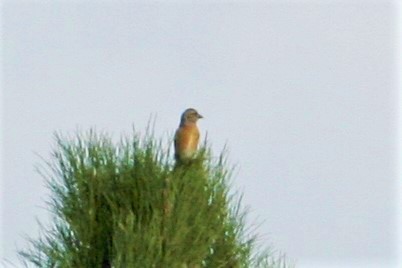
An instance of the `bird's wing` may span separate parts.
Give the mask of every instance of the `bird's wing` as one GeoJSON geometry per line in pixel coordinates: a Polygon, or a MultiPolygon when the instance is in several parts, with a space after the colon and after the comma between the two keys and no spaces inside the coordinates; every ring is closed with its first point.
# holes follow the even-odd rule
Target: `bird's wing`
{"type": "Polygon", "coordinates": [[[180,128],[176,130],[174,138],[174,148],[175,152],[174,156],[177,161],[179,158],[179,146],[178,141],[180,134],[180,128]]]}

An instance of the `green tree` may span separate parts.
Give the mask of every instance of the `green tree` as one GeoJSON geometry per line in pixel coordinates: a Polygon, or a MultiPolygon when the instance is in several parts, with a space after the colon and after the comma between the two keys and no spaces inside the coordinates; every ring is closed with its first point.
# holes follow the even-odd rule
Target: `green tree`
{"type": "Polygon", "coordinates": [[[43,267],[78,268],[108,267],[125,268],[129,267],[184,268],[209,267],[213,268],[270,267],[286,267],[283,257],[276,257],[267,250],[257,250],[255,237],[245,231],[244,220],[245,213],[240,210],[240,199],[229,193],[229,183],[231,171],[222,155],[215,160],[211,156],[210,150],[204,145],[192,162],[176,166],[168,150],[147,131],[145,137],[135,134],[114,144],[109,136],[91,131],[68,139],[56,134],[56,146],[44,172],[51,193],[49,205],[54,217],[53,225],[42,232],[42,236],[36,240],[30,240],[32,247],[19,253],[27,266],[43,267]]]}

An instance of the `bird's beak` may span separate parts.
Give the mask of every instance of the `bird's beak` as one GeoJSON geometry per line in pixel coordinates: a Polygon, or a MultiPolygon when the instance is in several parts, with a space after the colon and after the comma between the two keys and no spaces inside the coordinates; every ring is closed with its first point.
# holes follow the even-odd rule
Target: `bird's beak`
{"type": "Polygon", "coordinates": [[[201,114],[198,114],[198,117],[199,119],[204,118],[201,114]]]}

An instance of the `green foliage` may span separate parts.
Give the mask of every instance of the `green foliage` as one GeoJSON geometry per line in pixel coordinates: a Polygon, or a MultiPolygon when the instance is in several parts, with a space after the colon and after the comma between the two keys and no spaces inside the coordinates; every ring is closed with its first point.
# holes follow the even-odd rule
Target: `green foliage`
{"type": "Polygon", "coordinates": [[[239,210],[240,202],[230,195],[228,181],[231,175],[222,156],[213,161],[209,150],[204,146],[191,163],[175,166],[167,150],[148,133],[143,139],[138,135],[122,140],[116,146],[106,134],[99,135],[92,131],[87,134],[68,139],[56,135],[57,146],[53,153],[53,161],[48,164],[49,169],[45,176],[51,191],[50,208],[54,216],[53,226],[37,240],[31,240],[31,249],[19,253],[26,265],[30,264],[36,267],[84,268],[101,267],[158,267],[188,268],[205,267],[217,268],[254,267],[286,267],[282,258],[275,258],[268,252],[262,252],[256,249],[255,238],[247,234],[244,227],[244,214],[239,210]]]}

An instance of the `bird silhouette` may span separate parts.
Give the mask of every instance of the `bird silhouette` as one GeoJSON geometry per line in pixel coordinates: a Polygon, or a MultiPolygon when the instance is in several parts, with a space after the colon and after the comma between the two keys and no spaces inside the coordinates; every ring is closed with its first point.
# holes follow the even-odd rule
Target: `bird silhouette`
{"type": "Polygon", "coordinates": [[[175,157],[176,163],[186,163],[190,161],[193,157],[197,151],[199,142],[200,134],[199,130],[197,126],[197,121],[203,117],[196,110],[192,108],[188,108],[182,113],[179,126],[175,134],[174,141],[175,153],[175,157]]]}

